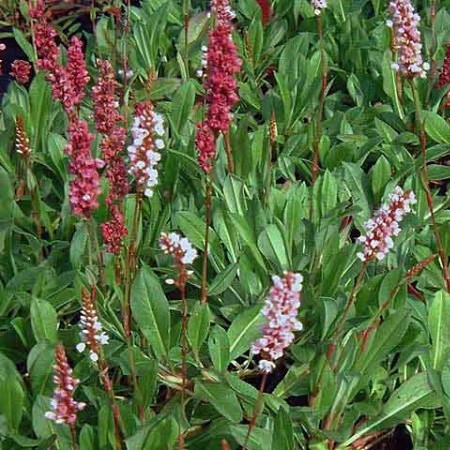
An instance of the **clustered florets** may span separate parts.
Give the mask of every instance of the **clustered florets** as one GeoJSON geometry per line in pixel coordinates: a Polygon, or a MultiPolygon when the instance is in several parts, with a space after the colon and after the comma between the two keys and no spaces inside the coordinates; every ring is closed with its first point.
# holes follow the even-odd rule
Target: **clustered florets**
{"type": "Polygon", "coordinates": [[[216,21],[214,27],[209,33],[208,47],[202,48],[203,53],[202,64],[203,68],[199,74],[204,76],[205,101],[207,106],[206,117],[204,121],[197,124],[196,143],[198,154],[199,165],[207,174],[212,168],[212,161],[215,157],[217,136],[228,130],[232,119],[231,109],[239,99],[237,92],[237,83],[234,75],[240,72],[241,62],[237,55],[237,48],[232,38],[232,21],[235,16],[230,7],[228,0],[213,0],[210,5],[216,21]]]}
{"type": "Polygon", "coordinates": [[[364,227],[367,233],[358,238],[358,242],[364,245],[363,251],[356,254],[363,261],[368,261],[374,259],[383,260],[393,246],[392,236],[397,236],[400,232],[399,222],[403,219],[404,215],[411,211],[411,205],[416,204],[416,199],[412,191],[404,191],[397,185],[389,197],[390,203],[384,204],[377,210],[372,218],[365,222],[364,227]]]}
{"type": "Polygon", "coordinates": [[[45,413],[45,417],[58,423],[67,423],[71,428],[75,426],[78,411],[83,409],[86,405],[82,402],[78,402],[73,399],[73,392],[79,381],[72,376],[72,370],[69,366],[64,348],[60,343],[56,348],[55,358],[56,360],[54,367],[55,373],[53,380],[56,385],[50,405],[52,410],[45,413]]]}
{"type": "Polygon", "coordinates": [[[314,9],[314,14],[316,15],[320,15],[322,11],[322,10],[326,9],[327,5],[327,0],[312,0],[312,5],[314,9]]]}
{"type": "Polygon", "coordinates": [[[52,89],[52,95],[54,99],[60,100],[65,110],[70,117],[73,114],[74,110],[80,103],[84,95],[84,90],[89,80],[89,76],[84,59],[81,40],[74,36],[71,39],[67,52],[67,65],[64,67],[60,62],[60,51],[55,41],[57,34],[55,30],[48,24],[45,14],[44,1],[38,0],[35,5],[29,11],[32,23],[34,43],[36,47],[38,58],[36,62],[38,67],[46,72],[46,79],[50,82],[52,89]]]}
{"type": "Polygon", "coordinates": [[[399,72],[409,78],[413,78],[417,76],[424,78],[426,77],[426,71],[429,70],[429,64],[423,61],[421,52],[422,52],[421,34],[419,30],[420,16],[415,11],[410,0],[392,0],[389,5],[389,10],[393,19],[386,22],[389,27],[393,27],[394,33],[394,48],[398,49],[397,62],[392,64],[393,69],[399,72]]]}
{"type": "Polygon", "coordinates": [[[446,56],[444,60],[438,82],[437,81],[436,88],[439,88],[438,89],[447,84],[450,84],[450,44],[447,44],[446,49],[446,56]]]}
{"type": "Polygon", "coordinates": [[[158,172],[156,167],[161,159],[161,154],[156,150],[162,150],[165,146],[163,138],[164,132],[164,125],[163,116],[153,111],[153,105],[149,102],[137,104],[134,120],[131,131],[133,142],[128,148],[128,155],[130,159],[130,167],[129,172],[137,181],[138,190],[142,190],[145,196],[152,197],[154,189],[158,182],[158,172]]]}
{"type": "Polygon", "coordinates": [[[88,129],[88,125],[86,121],[74,118],[69,125],[68,131],[69,139],[66,149],[67,154],[70,156],[69,172],[73,177],[70,183],[70,188],[69,199],[72,210],[75,214],[87,219],[91,217],[92,212],[98,207],[98,197],[100,193],[100,177],[97,169],[103,167],[104,161],[92,158],[90,148],[93,136],[88,129]]]}
{"type": "Polygon", "coordinates": [[[109,340],[108,335],[103,330],[101,322],[98,319],[96,309],[89,293],[85,290],[83,290],[83,305],[81,313],[80,323],[81,333],[80,331],[81,342],[77,344],[76,349],[81,353],[87,348],[89,348],[90,359],[94,362],[98,362],[101,346],[108,344],[109,340]]]}
{"type": "Polygon", "coordinates": [[[18,115],[16,119],[16,149],[17,153],[21,154],[24,159],[30,158],[31,151],[29,139],[26,132],[22,116],[18,115]]]}
{"type": "Polygon", "coordinates": [[[257,340],[251,347],[251,352],[255,355],[261,355],[261,359],[259,363],[260,370],[267,373],[271,372],[275,367],[274,361],[282,356],[286,347],[288,347],[294,340],[294,331],[303,329],[302,323],[297,318],[297,314],[300,303],[300,293],[302,289],[302,283],[303,279],[302,275],[291,272],[285,272],[283,278],[276,276],[272,276],[273,285],[266,300],[262,313],[265,317],[266,323],[262,328],[263,337],[257,340]]]}
{"type": "Polygon", "coordinates": [[[176,284],[180,289],[184,289],[183,287],[193,271],[187,269],[187,264],[192,264],[198,255],[197,252],[186,237],[182,237],[178,233],[172,232],[170,233],[161,233],[159,241],[160,247],[165,253],[170,255],[174,258],[178,271],[178,277],[176,280],[172,279],[166,279],[166,284],[176,284]]]}
{"type": "Polygon", "coordinates": [[[170,233],[162,233],[159,240],[161,249],[165,252],[164,253],[172,255],[176,261],[183,265],[192,264],[197,256],[197,252],[187,238],[180,236],[178,233],[172,232],[170,233]]]}
{"type": "Polygon", "coordinates": [[[115,78],[113,69],[108,60],[97,60],[99,71],[99,76],[96,84],[93,88],[94,114],[95,128],[103,135],[100,147],[106,166],[106,175],[109,185],[109,191],[106,200],[109,212],[109,220],[101,225],[103,240],[106,245],[107,251],[117,255],[121,250],[123,238],[127,235],[124,216],[121,208],[124,197],[129,191],[126,166],[121,154],[124,148],[126,139],[126,129],[119,124],[124,120],[119,111],[119,104],[117,100],[116,91],[118,84],[115,78]]]}
{"type": "Polygon", "coordinates": [[[12,62],[10,74],[19,84],[24,84],[28,83],[30,76],[31,70],[31,66],[29,62],[24,60],[17,59],[12,62]]]}

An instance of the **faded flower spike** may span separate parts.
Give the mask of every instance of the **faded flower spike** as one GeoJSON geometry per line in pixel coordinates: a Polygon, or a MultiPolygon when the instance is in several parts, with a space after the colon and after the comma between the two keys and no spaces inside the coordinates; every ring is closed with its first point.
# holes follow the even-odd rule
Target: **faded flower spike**
{"type": "Polygon", "coordinates": [[[78,402],[73,399],[73,391],[80,381],[72,377],[72,370],[68,363],[66,354],[63,345],[57,344],[55,356],[56,360],[54,367],[55,372],[54,381],[56,385],[51,402],[51,410],[45,413],[46,418],[54,421],[59,424],[66,423],[73,429],[75,425],[78,411],[83,409],[86,405],[82,402],[78,402]]]}
{"type": "Polygon", "coordinates": [[[96,310],[89,293],[85,288],[82,292],[83,302],[80,323],[81,330],[80,334],[82,341],[75,348],[81,353],[87,348],[89,348],[90,359],[94,362],[98,361],[101,348],[102,345],[108,344],[109,338],[107,334],[103,331],[102,326],[97,316],[96,310]]]}
{"type": "Polygon", "coordinates": [[[16,151],[20,154],[26,159],[30,157],[31,151],[29,139],[25,130],[24,122],[22,116],[17,116],[16,121],[16,151]]]}
{"type": "Polygon", "coordinates": [[[327,1],[325,0],[312,0],[312,5],[314,8],[314,13],[315,15],[319,15],[321,14],[322,10],[326,9],[327,5],[327,1]]]}
{"type": "Polygon", "coordinates": [[[286,271],[283,278],[276,276],[272,276],[273,285],[266,300],[262,313],[266,319],[266,324],[262,327],[263,337],[254,342],[251,348],[252,355],[261,355],[262,359],[258,362],[260,370],[266,373],[270,373],[275,367],[274,361],[282,356],[286,347],[288,347],[294,340],[294,331],[303,329],[302,323],[296,318],[300,302],[300,295],[303,279],[302,275],[286,271]]]}
{"type": "Polygon", "coordinates": [[[192,264],[197,256],[197,252],[187,238],[181,237],[178,233],[173,232],[169,233],[162,233],[159,240],[160,246],[164,253],[172,255],[177,263],[183,265],[192,264]]]}
{"type": "Polygon", "coordinates": [[[401,231],[399,224],[405,214],[411,212],[411,206],[417,202],[414,194],[411,190],[405,192],[397,185],[389,197],[390,202],[381,206],[375,213],[373,217],[364,224],[366,234],[361,236],[356,240],[365,246],[363,251],[356,254],[363,261],[369,261],[373,259],[383,260],[393,246],[392,236],[397,236],[401,231]]]}
{"type": "Polygon", "coordinates": [[[392,27],[394,31],[394,47],[398,50],[397,61],[392,64],[392,68],[409,78],[413,78],[417,76],[424,78],[426,77],[426,71],[429,70],[429,64],[423,61],[421,52],[422,52],[421,34],[419,30],[420,16],[415,11],[410,0],[392,0],[389,5],[389,10],[393,19],[386,22],[387,26],[392,27]]]}
{"type": "Polygon", "coordinates": [[[131,131],[133,140],[132,145],[128,146],[128,153],[130,160],[130,174],[135,177],[138,185],[138,189],[142,190],[145,196],[152,197],[154,189],[158,182],[158,173],[156,166],[162,158],[158,151],[164,148],[165,144],[162,138],[164,134],[164,124],[163,117],[159,114],[154,112],[153,105],[149,102],[136,105],[136,113],[131,131]]]}

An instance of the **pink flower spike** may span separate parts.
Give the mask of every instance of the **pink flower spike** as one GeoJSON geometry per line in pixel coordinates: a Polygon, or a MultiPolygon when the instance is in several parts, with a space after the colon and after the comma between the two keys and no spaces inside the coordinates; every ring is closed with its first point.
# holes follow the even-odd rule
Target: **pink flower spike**
{"type": "Polygon", "coordinates": [[[64,346],[59,343],[56,347],[55,357],[56,361],[54,366],[55,374],[54,376],[55,388],[51,402],[51,410],[45,413],[46,418],[60,424],[65,423],[74,429],[77,418],[78,411],[84,409],[85,403],[75,401],[73,398],[73,392],[80,381],[72,376],[72,370],[69,365],[65,351],[64,346]]]}
{"type": "Polygon", "coordinates": [[[369,261],[375,259],[380,260],[384,259],[394,244],[392,238],[400,233],[399,223],[407,213],[411,212],[411,205],[416,204],[416,199],[412,191],[404,191],[397,185],[389,197],[390,203],[384,204],[377,210],[372,218],[365,222],[364,227],[367,233],[357,238],[358,242],[364,245],[363,252],[357,253],[357,257],[363,261],[369,261]]]}
{"type": "Polygon", "coordinates": [[[285,348],[289,346],[294,340],[294,331],[303,329],[303,325],[297,318],[298,309],[300,305],[300,293],[302,289],[303,278],[301,274],[286,271],[283,278],[276,276],[272,276],[273,284],[261,313],[266,317],[266,324],[262,327],[263,337],[254,342],[251,348],[252,355],[261,355],[262,359],[259,362],[258,366],[260,370],[266,373],[272,372],[275,367],[275,361],[283,355],[285,348]]]}
{"type": "Polygon", "coordinates": [[[393,27],[394,35],[394,45],[398,52],[397,58],[397,62],[392,65],[393,69],[399,72],[409,78],[419,77],[426,78],[426,72],[429,68],[429,64],[423,61],[421,52],[422,52],[421,34],[419,30],[420,16],[416,13],[410,0],[392,0],[389,5],[389,11],[393,18],[387,22],[388,27],[393,27]]]}

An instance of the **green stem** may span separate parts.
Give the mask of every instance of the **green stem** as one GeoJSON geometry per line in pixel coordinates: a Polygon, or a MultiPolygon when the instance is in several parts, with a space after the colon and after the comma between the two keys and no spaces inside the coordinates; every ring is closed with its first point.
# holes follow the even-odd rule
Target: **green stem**
{"type": "Polygon", "coordinates": [[[205,238],[203,258],[202,265],[202,271],[201,294],[201,303],[204,304],[207,302],[207,267],[208,257],[209,235],[209,229],[211,221],[212,181],[212,174],[207,175],[207,182],[205,200],[205,238]]]}
{"type": "Polygon", "coordinates": [[[319,151],[322,129],[322,124],[327,84],[327,65],[324,44],[322,14],[317,15],[317,25],[319,37],[320,53],[322,73],[322,83],[318,109],[316,121],[317,119],[316,131],[314,139],[312,174],[312,185],[316,181],[319,169],[319,151]]]}
{"type": "MultiPolygon", "coordinates": [[[[180,272],[179,281],[180,279],[179,287],[182,304],[182,321],[181,340],[182,350],[181,354],[182,358],[182,379],[181,402],[182,415],[185,419],[185,409],[186,389],[188,377],[187,370],[187,355],[188,351],[187,344],[187,333],[188,317],[188,313],[184,275],[180,272]]],[[[178,450],[184,450],[185,444],[184,433],[180,432],[178,443],[178,450]]],[[[182,270],[186,270],[183,267],[182,270]]]]}
{"type": "MultiPolygon", "coordinates": [[[[138,387],[133,347],[131,328],[131,310],[130,306],[131,300],[131,288],[134,278],[136,266],[136,243],[139,220],[141,208],[141,196],[138,188],[135,200],[135,208],[133,217],[133,221],[128,248],[125,261],[125,288],[124,297],[122,305],[122,314],[123,326],[128,348],[131,374],[133,387],[136,395],[139,399],[141,398],[139,386],[138,387]]],[[[144,420],[144,412],[142,406],[138,405],[139,414],[142,421],[144,420]]]]}
{"type": "Polygon", "coordinates": [[[429,181],[426,151],[426,135],[423,121],[421,104],[418,95],[418,93],[413,80],[409,80],[413,95],[414,100],[417,126],[418,127],[421,146],[422,164],[420,176],[425,191],[427,204],[430,213],[433,231],[439,256],[441,263],[441,267],[444,281],[447,292],[450,292],[450,277],[448,267],[448,259],[443,244],[438,225],[435,217],[432,194],[429,185],[429,181]]]}

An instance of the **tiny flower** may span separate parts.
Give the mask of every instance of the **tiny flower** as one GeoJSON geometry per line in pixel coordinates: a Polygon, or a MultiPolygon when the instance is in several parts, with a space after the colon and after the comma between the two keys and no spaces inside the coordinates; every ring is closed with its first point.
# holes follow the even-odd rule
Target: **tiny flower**
{"type": "Polygon", "coordinates": [[[324,10],[327,6],[327,1],[325,0],[312,0],[312,5],[314,8],[314,14],[316,15],[320,15],[323,9],[324,10]]]}
{"type": "Polygon", "coordinates": [[[266,322],[262,329],[263,337],[254,342],[251,348],[252,354],[261,356],[258,366],[262,372],[269,373],[276,367],[274,361],[282,356],[286,347],[288,347],[294,340],[294,331],[303,329],[302,323],[298,321],[297,316],[298,309],[300,305],[300,293],[302,289],[302,283],[303,279],[302,275],[286,271],[283,278],[276,276],[272,277],[273,284],[261,313],[265,316],[266,322]]]}
{"type": "Polygon", "coordinates": [[[52,409],[44,414],[46,418],[60,424],[65,423],[73,429],[75,426],[78,411],[84,409],[85,403],[75,401],[73,398],[73,391],[80,381],[72,377],[72,370],[68,363],[64,347],[59,343],[56,348],[55,358],[56,360],[54,367],[55,373],[54,378],[55,388],[50,405],[52,409]]]}
{"type": "Polygon", "coordinates": [[[81,342],[76,347],[77,351],[83,352],[89,347],[89,354],[91,361],[98,362],[101,346],[108,344],[110,338],[103,330],[101,323],[98,319],[95,306],[88,291],[84,287],[82,291],[83,303],[80,322],[81,333],[80,331],[81,342]]]}
{"type": "Polygon", "coordinates": [[[356,240],[364,246],[363,252],[358,252],[357,257],[363,261],[369,261],[373,259],[381,260],[385,258],[389,251],[395,245],[391,236],[397,236],[400,232],[399,222],[403,219],[404,215],[411,212],[411,205],[415,204],[416,200],[413,191],[404,191],[397,185],[389,197],[390,203],[384,204],[377,210],[372,218],[365,222],[364,227],[367,233],[356,240]]]}

